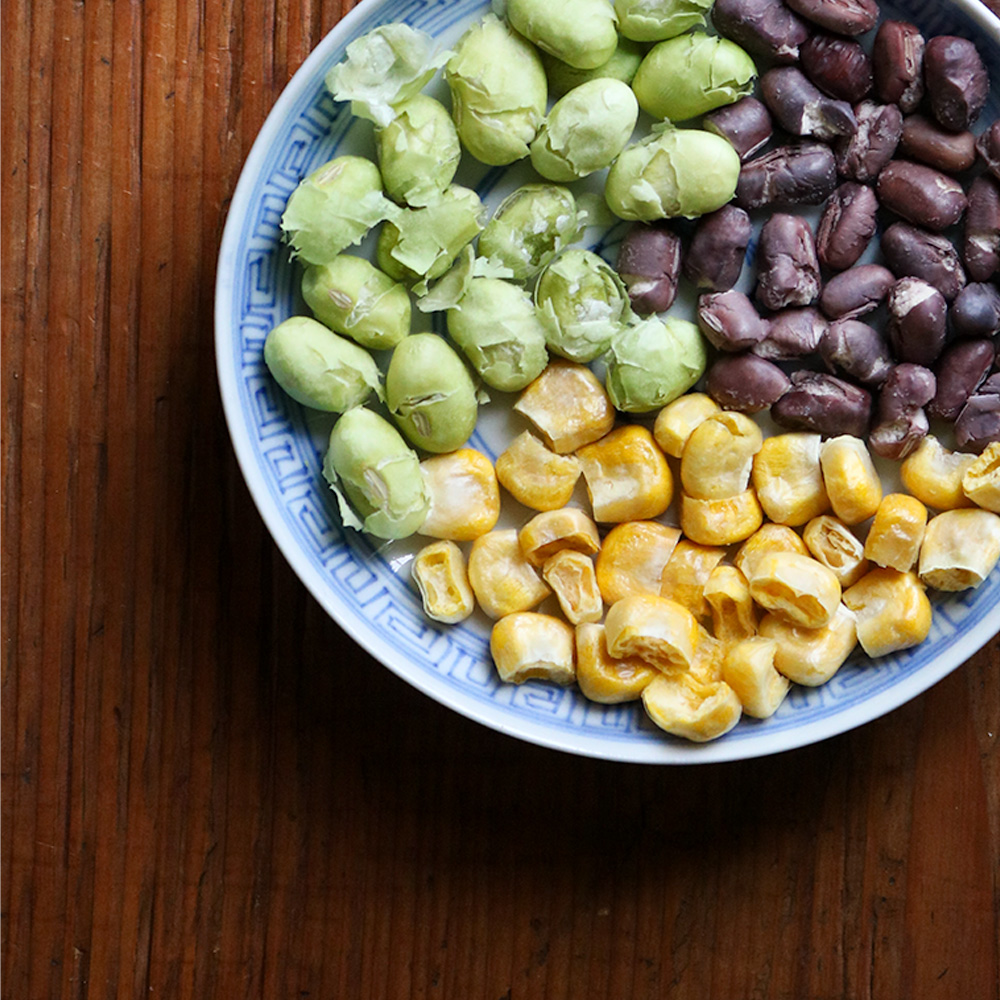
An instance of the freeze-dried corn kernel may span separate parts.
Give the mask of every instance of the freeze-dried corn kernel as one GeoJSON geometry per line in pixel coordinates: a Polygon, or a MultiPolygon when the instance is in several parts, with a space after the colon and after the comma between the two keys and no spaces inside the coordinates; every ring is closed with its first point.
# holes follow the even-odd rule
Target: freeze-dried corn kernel
{"type": "Polygon", "coordinates": [[[490,639],[491,653],[501,680],[506,683],[519,684],[529,680],[543,680],[565,686],[576,680],[574,631],[571,626],[554,616],[532,612],[517,612],[502,617],[493,626],[490,639]]]}
{"type": "Polygon", "coordinates": [[[760,621],[759,634],[777,642],[774,660],[775,668],[791,681],[807,686],[819,686],[831,679],[857,646],[857,626],[855,614],[841,602],[828,625],[815,629],[806,628],[788,623],[772,613],[767,615],[760,621]]]}
{"type": "Polygon", "coordinates": [[[582,552],[563,548],[547,559],[542,567],[542,577],[555,594],[566,618],[574,625],[584,622],[597,622],[602,618],[603,603],[596,579],[593,562],[590,557],[582,552]]]}
{"type": "Polygon", "coordinates": [[[823,479],[820,463],[821,438],[819,434],[793,432],[773,436],[766,439],[754,459],[752,479],[760,503],[767,518],[774,523],[792,526],[799,526],[829,509],[830,505],[823,479]]]}
{"type": "Polygon", "coordinates": [[[460,548],[451,540],[442,540],[423,547],[415,556],[411,565],[411,575],[420,593],[424,611],[430,618],[448,624],[454,624],[467,618],[475,608],[474,595],[468,579],[464,557],[460,548]]]}
{"type": "Polygon", "coordinates": [[[680,476],[683,489],[689,496],[700,499],[722,499],[743,492],[748,486],[755,455],[761,450],[763,439],[761,429],[753,420],[743,414],[730,411],[721,411],[701,422],[693,429],[686,442],[681,456],[680,476]]]}
{"type": "Polygon", "coordinates": [[[722,736],[738,723],[742,711],[739,699],[731,687],[723,681],[705,684],[688,675],[673,676],[661,675],[653,680],[642,692],[642,701],[648,716],[658,727],[671,734],[696,742],[705,742],[722,736]]]}
{"type": "Polygon", "coordinates": [[[527,430],[514,439],[496,461],[496,474],[500,484],[518,501],[532,509],[543,511],[559,509],[569,502],[580,474],[580,463],[574,455],[557,455],[527,430]]]}
{"type": "Polygon", "coordinates": [[[748,578],[751,595],[758,604],[787,621],[809,628],[819,628],[829,623],[841,600],[841,587],[832,571],[811,557],[787,553],[773,552],[764,555],[756,563],[753,574],[748,578]]]}
{"type": "Polygon", "coordinates": [[[790,681],[776,669],[774,663],[778,643],[773,639],[760,636],[754,636],[728,645],[723,665],[723,679],[735,692],[741,703],[743,711],[749,716],[763,719],[772,716],[786,697],[790,687],[790,681]]]}
{"type": "Polygon", "coordinates": [[[868,563],[865,557],[863,544],[846,524],[832,515],[820,515],[809,522],[803,530],[803,540],[813,557],[833,572],[842,587],[850,586],[868,571],[868,563]]]}
{"type": "Polygon", "coordinates": [[[979,508],[965,508],[942,512],[928,522],[920,549],[918,575],[925,585],[941,591],[956,591],[978,587],[992,571],[1000,556],[1000,516],[979,508]]]}
{"type": "Polygon", "coordinates": [[[637,657],[618,659],[611,657],[607,650],[604,625],[595,623],[582,623],[576,627],[576,648],[577,682],[582,694],[591,701],[606,704],[614,704],[637,700],[643,690],[659,673],[657,669],[637,657]]]}
{"type": "Polygon", "coordinates": [[[900,493],[886,494],[880,504],[866,537],[864,553],[867,559],[880,566],[903,572],[909,571],[916,563],[929,514],[923,503],[915,497],[900,493]]]}
{"type": "Polygon", "coordinates": [[[653,431],[654,437],[661,449],[668,455],[675,458],[680,458],[685,444],[693,430],[706,419],[722,411],[717,403],[707,394],[691,392],[681,396],[669,403],[660,410],[655,420],[653,431]]]}
{"type": "Polygon", "coordinates": [[[596,559],[596,576],[604,601],[610,605],[623,597],[641,593],[659,595],[663,569],[680,538],[680,529],[652,521],[626,521],[613,527],[606,536],[596,559]]]}
{"type": "Polygon", "coordinates": [[[986,448],[965,471],[962,482],[963,493],[977,505],[989,511],[1000,514],[1000,441],[993,441],[986,448]]]}
{"type": "Polygon", "coordinates": [[[689,672],[692,677],[703,683],[711,683],[722,680],[722,671],[725,653],[725,645],[703,627],[699,627],[699,640],[689,672]]]}
{"type": "Polygon", "coordinates": [[[656,444],[650,431],[641,425],[626,425],[612,431],[597,442],[584,446],[577,452],[591,501],[595,520],[599,522],[619,522],[654,518],[665,512],[673,496],[673,479],[664,454],[656,444]]]}
{"type": "Polygon", "coordinates": [[[746,578],[741,571],[734,566],[719,564],[712,571],[704,587],[703,595],[711,611],[714,636],[726,643],[748,638],[757,633],[757,615],[746,578]]]}
{"type": "Polygon", "coordinates": [[[901,462],[900,475],[905,489],[927,506],[941,511],[974,505],[972,501],[963,490],[963,480],[966,473],[976,460],[975,455],[952,451],[944,447],[935,436],[927,434],[916,449],[901,462]]]}
{"type": "Polygon", "coordinates": [[[720,499],[702,499],[691,497],[685,493],[681,493],[680,522],[683,533],[692,540],[705,545],[724,546],[745,540],[759,528],[763,521],[763,514],[755,492],[751,487],[733,496],[720,499]]]}
{"type": "Polygon", "coordinates": [[[615,411],[602,384],[587,366],[566,360],[552,360],[536,379],[523,390],[512,408],[528,418],[534,424],[548,447],[560,454],[570,453],[582,446],[598,440],[610,431],[614,425],[615,411]]]}
{"type": "Polygon", "coordinates": [[[704,595],[705,586],[712,572],[725,556],[725,549],[707,546],[682,538],[678,543],[664,567],[661,579],[660,595],[682,605],[698,618],[709,615],[709,608],[704,595]]]}
{"type": "Polygon", "coordinates": [[[605,620],[606,639],[609,655],[618,658],[637,656],[663,670],[690,669],[700,637],[698,623],[688,609],[669,599],[651,595],[633,595],[622,599],[611,606],[605,620]]]}
{"type": "Polygon", "coordinates": [[[766,522],[741,545],[733,559],[734,564],[748,580],[752,576],[757,560],[763,555],[770,552],[789,552],[808,557],[809,553],[799,534],[787,525],[766,522]]]}
{"type": "Polygon", "coordinates": [[[575,507],[565,507],[558,510],[537,513],[520,529],[518,537],[524,556],[535,566],[541,566],[550,556],[563,549],[573,549],[591,556],[600,549],[600,541],[597,526],[585,512],[575,507]]]}
{"type": "Polygon", "coordinates": [[[523,555],[515,528],[492,531],[476,539],[469,553],[468,574],[478,604],[489,617],[496,618],[533,608],[550,594],[550,589],[536,570],[523,555]]]}
{"type": "Polygon", "coordinates": [[[430,507],[418,533],[431,537],[463,541],[470,541],[491,530],[498,520],[500,508],[499,488],[494,468],[488,457],[475,449],[462,448],[452,452],[433,456],[420,463],[421,473],[430,498],[430,507]]]}
{"type": "Polygon", "coordinates": [[[885,568],[875,568],[843,593],[844,604],[856,614],[858,640],[867,655],[874,658],[917,645],[927,637],[931,625],[932,609],[923,584],[913,572],[901,572],[885,568]]]}
{"type": "Polygon", "coordinates": [[[824,483],[831,506],[835,514],[847,525],[858,524],[873,516],[882,498],[882,487],[880,478],[864,441],[851,435],[841,435],[822,442],[820,460],[824,483]]]}

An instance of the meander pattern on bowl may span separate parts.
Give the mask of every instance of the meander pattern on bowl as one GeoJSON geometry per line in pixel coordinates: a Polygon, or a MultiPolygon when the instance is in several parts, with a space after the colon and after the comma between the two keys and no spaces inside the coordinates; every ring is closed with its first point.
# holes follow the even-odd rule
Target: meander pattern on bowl
{"type": "MultiPolygon", "coordinates": [[[[427,620],[408,570],[412,555],[427,538],[384,544],[341,526],[335,498],[321,475],[322,457],[334,416],[307,411],[284,394],[264,366],[262,351],[267,332],[290,315],[307,313],[298,293],[300,269],[290,258],[278,225],[287,199],[302,177],[333,156],[349,152],[375,157],[370,123],[352,118],[348,107],[334,102],[322,83],[327,70],[342,59],[348,42],[382,24],[399,20],[433,35],[443,49],[457,41],[465,27],[490,8],[479,0],[364,0],[325,37],[282,93],[250,152],[232,201],[219,257],[216,310],[217,367],[226,416],[242,472],[268,529],[300,579],[322,606],[371,655],[431,697],[481,723],[536,744],[595,757],[649,763],[689,763],[747,758],[802,746],[851,729],[910,700],[966,660],[1000,628],[1000,568],[977,589],[950,596],[933,594],[934,617],[929,639],[915,648],[871,662],[858,650],[826,686],[810,689],[796,686],[776,714],[765,722],[745,718],[719,741],[697,745],[668,736],[650,723],[639,703],[611,707],[590,703],[576,690],[535,682],[514,686],[499,683],[489,655],[489,621],[480,613],[456,627],[427,620]]],[[[1000,115],[1000,22],[975,0],[922,0],[898,8],[882,5],[883,15],[915,21],[926,34],[956,34],[975,39],[991,74],[992,90],[978,127],[1000,115]]],[[[507,169],[484,168],[465,153],[456,181],[475,188],[491,209],[508,190],[535,178],[523,163],[507,169]]],[[[520,424],[509,411],[511,399],[494,392],[469,443],[494,459],[520,424]]],[[[583,239],[612,261],[625,224],[588,232],[583,239]]],[[[503,526],[515,526],[532,514],[504,497],[503,526]]],[[[427,318],[415,310],[415,325],[444,332],[439,313],[427,318]]],[[[428,91],[446,101],[447,90],[439,76],[428,91]]],[[[372,253],[372,236],[350,252],[372,253]]],[[[600,192],[599,178],[574,185],[600,192]]],[[[330,670],[341,669],[336,650],[330,651],[330,670]]]]}

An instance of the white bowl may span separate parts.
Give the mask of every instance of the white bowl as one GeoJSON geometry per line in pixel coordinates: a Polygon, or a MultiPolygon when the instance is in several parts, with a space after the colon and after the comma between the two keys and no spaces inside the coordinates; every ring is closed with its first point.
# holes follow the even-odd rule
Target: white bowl
{"type": "MultiPolygon", "coordinates": [[[[607,707],[588,702],[576,691],[533,682],[518,687],[499,684],[488,653],[489,622],[479,614],[459,626],[442,626],[426,619],[409,576],[409,562],[420,540],[382,545],[341,527],[336,504],[321,475],[321,460],[332,418],[305,411],[276,387],[261,358],[266,332],[289,315],[306,312],[298,293],[298,272],[280,238],[279,222],[286,200],[301,178],[334,155],[347,152],[374,155],[370,124],[354,119],[324,91],[323,78],[353,39],[388,21],[404,21],[437,37],[443,48],[454,43],[467,25],[489,8],[482,0],[364,0],[320,42],[280,96],[250,152],[232,200],[220,252],[216,294],[216,354],[222,398],[237,457],[251,493],[272,536],[305,586],[346,632],[380,662],[436,700],[494,729],[543,746],[600,758],[648,763],[689,763],[741,759],[803,746],[851,729],[909,701],[971,657],[1000,627],[1000,568],[977,589],[953,596],[933,595],[934,617],[930,636],[919,647],[873,662],[857,652],[827,685],[813,690],[796,686],[775,716],[765,721],[745,719],[722,739],[701,746],[672,738],[650,724],[639,704],[607,707]]],[[[900,7],[883,6],[883,14],[915,21],[926,34],[957,34],[976,39],[995,83],[979,126],[1000,115],[1000,21],[976,0],[925,0],[900,7]]],[[[524,163],[508,170],[483,168],[465,154],[458,181],[476,187],[489,205],[532,175],[524,163]]],[[[506,397],[498,393],[484,410],[471,444],[495,457],[516,425],[506,397]]],[[[620,226],[606,233],[588,232],[587,241],[610,255],[623,230],[620,226]]],[[[504,523],[515,524],[529,512],[518,512],[506,497],[504,523]]],[[[438,78],[432,92],[441,97],[447,92],[438,78]]],[[[361,250],[371,252],[371,237],[361,250]]]]}

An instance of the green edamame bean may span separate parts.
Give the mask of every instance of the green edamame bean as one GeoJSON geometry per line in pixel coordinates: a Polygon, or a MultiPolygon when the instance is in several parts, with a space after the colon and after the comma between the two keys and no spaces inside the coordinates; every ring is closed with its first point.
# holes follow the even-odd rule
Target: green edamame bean
{"type": "Polygon", "coordinates": [[[508,0],[506,15],[512,26],[522,35],[540,48],[572,66],[582,69],[590,69],[605,63],[616,49],[618,38],[613,7],[608,0],[508,0]]]}
{"type": "Polygon", "coordinates": [[[629,39],[646,42],[663,40],[677,36],[693,27],[703,26],[706,22],[706,15],[712,4],[712,0],[615,0],[615,10],[618,20],[618,29],[622,36],[629,39]]]}
{"type": "Polygon", "coordinates": [[[611,78],[630,84],[645,54],[646,48],[627,38],[619,37],[616,49],[607,61],[592,69],[579,69],[564,62],[549,53],[543,52],[541,56],[548,80],[549,95],[558,99],[576,87],[593,79],[611,78]]]}

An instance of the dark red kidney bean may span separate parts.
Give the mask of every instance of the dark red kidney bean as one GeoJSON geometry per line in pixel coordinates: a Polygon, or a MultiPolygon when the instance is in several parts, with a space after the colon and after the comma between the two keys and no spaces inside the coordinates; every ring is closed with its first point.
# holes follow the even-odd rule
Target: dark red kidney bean
{"type": "Polygon", "coordinates": [[[788,376],[778,365],[749,353],[720,356],[709,368],[706,378],[706,391],[721,407],[745,413],[755,413],[772,406],[783,396],[791,384],[788,376]]]}
{"type": "Polygon", "coordinates": [[[890,287],[896,282],[896,276],[887,268],[878,264],[865,264],[855,266],[831,278],[824,284],[819,301],[821,309],[829,319],[855,318],[875,310],[886,296],[890,287]]]}
{"type": "Polygon", "coordinates": [[[872,53],[875,92],[880,101],[887,104],[896,104],[904,112],[914,111],[919,105],[924,94],[923,69],[923,57],[925,41],[919,30],[911,23],[888,19],[880,25],[873,42],[872,53]]]}
{"type": "Polygon", "coordinates": [[[766,106],[759,100],[751,96],[747,96],[734,103],[715,110],[705,115],[701,122],[703,128],[728,140],[733,146],[742,160],[746,160],[760,150],[772,138],[773,128],[770,114],[766,106]]]}
{"type": "Polygon", "coordinates": [[[737,43],[754,55],[767,57],[781,63],[791,63],[797,61],[799,54],[799,46],[809,37],[810,28],[780,0],[715,0],[711,14],[712,22],[719,34],[737,43]]]}
{"type": "Polygon", "coordinates": [[[811,431],[830,437],[847,434],[862,438],[866,437],[871,418],[872,398],[868,391],[835,376],[809,370],[799,370],[791,374],[791,386],[771,407],[771,416],[778,425],[789,429],[811,431]]]}
{"type": "Polygon", "coordinates": [[[818,298],[820,287],[820,275],[814,237],[808,222],[801,216],[778,212],[774,214],[765,222],[760,231],[755,258],[758,281],[755,298],[766,310],[777,311],[788,306],[807,306],[818,298]]]}
{"type": "Polygon", "coordinates": [[[973,180],[968,193],[968,207],[962,240],[962,257],[969,275],[974,281],[981,282],[989,279],[1000,270],[1000,184],[989,174],[981,174],[973,180]]]}
{"type": "Polygon", "coordinates": [[[751,349],[757,356],[774,361],[802,358],[816,351],[827,329],[828,322],[817,309],[807,306],[787,308],[771,316],[767,322],[767,335],[751,349]]]}
{"type": "Polygon", "coordinates": [[[935,121],[921,114],[911,114],[904,119],[900,147],[902,153],[931,167],[949,174],[961,173],[973,166],[976,156],[976,136],[970,131],[954,132],[943,128],[935,121]]]}
{"type": "Polygon", "coordinates": [[[889,343],[897,360],[927,366],[932,365],[940,355],[945,344],[947,329],[947,304],[942,294],[933,286],[919,278],[903,277],[888,292],[889,321],[888,326],[889,343]]]}
{"type": "Polygon", "coordinates": [[[1000,181],[1000,119],[998,119],[980,134],[976,142],[976,150],[993,176],[1000,181]]]}
{"type": "Polygon", "coordinates": [[[740,171],[735,198],[738,205],[747,210],[776,205],[820,204],[831,194],[836,185],[836,164],[832,150],[822,143],[804,142],[782,146],[746,162],[740,171]]]}
{"type": "Polygon", "coordinates": [[[826,30],[837,34],[853,36],[862,34],[875,27],[879,16],[879,9],[875,0],[786,0],[787,5],[802,17],[826,30]]]}
{"type": "Polygon", "coordinates": [[[877,404],[875,424],[868,438],[869,448],[878,456],[899,461],[913,451],[930,429],[924,408],[934,396],[936,385],[935,374],[925,367],[908,363],[902,363],[894,367],[881,387],[877,404]]]}
{"type": "Polygon", "coordinates": [[[896,222],[889,226],[881,236],[880,247],[890,270],[899,278],[909,276],[921,278],[937,288],[948,301],[952,301],[966,283],[966,276],[957,251],[951,242],[942,235],[928,232],[908,223],[896,222]]]}
{"type": "Polygon", "coordinates": [[[867,96],[873,86],[873,71],[870,57],[862,45],[855,40],[817,32],[800,47],[800,62],[803,72],[818,88],[834,98],[856,104],[867,96]]]}
{"type": "Polygon", "coordinates": [[[681,238],[664,223],[637,223],[631,227],[620,245],[616,269],[627,289],[632,307],[637,313],[648,314],[668,310],[675,300],[681,264],[681,238]]]}
{"type": "Polygon", "coordinates": [[[977,119],[987,99],[989,87],[988,74],[974,43],[968,39],[956,36],[940,35],[928,40],[924,53],[924,80],[931,113],[943,127],[956,131],[967,130],[977,119]]]}
{"type": "Polygon", "coordinates": [[[764,72],[759,81],[762,99],[779,125],[794,136],[813,136],[825,140],[840,136],[852,135],[857,129],[857,121],[850,105],[845,101],[834,99],[820,91],[796,66],[778,66],[764,72]]]}
{"type": "Polygon", "coordinates": [[[697,323],[706,339],[717,349],[729,352],[739,352],[754,346],[766,337],[768,332],[768,323],[760,316],[751,300],[742,292],[732,289],[725,291],[699,295],[697,311],[697,323]]]}
{"type": "Polygon", "coordinates": [[[864,252],[875,233],[878,201],[871,187],[849,181],[840,185],[828,199],[819,222],[816,241],[819,260],[826,267],[840,271],[852,267],[864,252]]]}
{"type": "Polygon", "coordinates": [[[830,371],[839,371],[867,385],[878,385],[885,380],[894,365],[886,340],[877,329],[856,319],[844,318],[830,323],[819,345],[819,354],[830,371]]]}
{"type": "Polygon", "coordinates": [[[961,184],[945,174],[926,165],[904,160],[892,160],[878,175],[876,190],[882,205],[914,224],[938,233],[955,224],[966,210],[968,202],[961,184]]]}
{"type": "Polygon", "coordinates": [[[838,172],[844,177],[862,183],[873,180],[895,154],[902,133],[903,117],[898,107],[893,104],[880,105],[870,101],[862,101],[853,108],[858,128],[852,136],[835,140],[834,147],[838,172]]]}
{"type": "Polygon", "coordinates": [[[994,284],[987,282],[975,282],[967,285],[961,290],[953,302],[949,311],[949,318],[952,329],[956,336],[964,338],[988,338],[1000,333],[1000,290],[994,284]]]}
{"type": "Polygon", "coordinates": [[[733,287],[741,274],[748,244],[752,233],[752,224],[746,211],[733,204],[727,204],[721,208],[700,218],[682,260],[682,268],[685,276],[696,288],[722,292],[733,287]]]}
{"type": "Polygon", "coordinates": [[[955,439],[957,449],[964,452],[980,453],[991,443],[1000,440],[1000,373],[990,376],[969,399],[961,411],[955,423],[955,439]]]}
{"type": "Polygon", "coordinates": [[[952,422],[956,419],[970,396],[974,394],[989,374],[995,358],[995,349],[992,341],[985,339],[959,341],[951,345],[944,351],[935,368],[937,389],[933,399],[928,406],[928,415],[952,422]]]}

